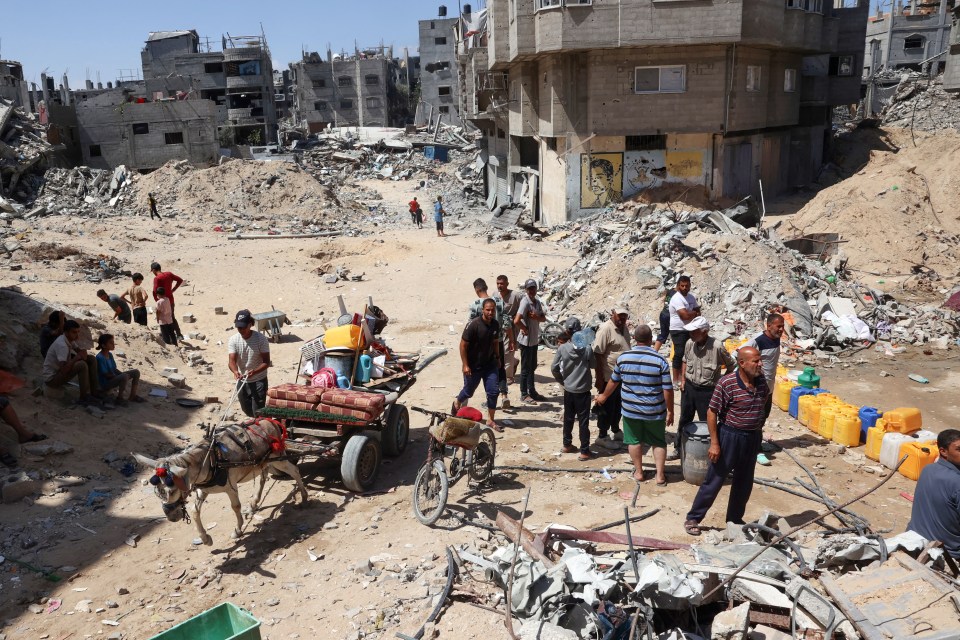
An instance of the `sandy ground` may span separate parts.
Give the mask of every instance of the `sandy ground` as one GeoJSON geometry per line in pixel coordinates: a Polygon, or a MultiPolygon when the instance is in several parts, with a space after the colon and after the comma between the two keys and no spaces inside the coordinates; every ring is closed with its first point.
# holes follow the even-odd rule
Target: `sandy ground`
{"type": "MultiPolygon", "coordinates": [[[[206,339],[189,341],[212,367],[209,375],[189,366],[179,352],[158,344],[153,320],[149,330],[106,323],[119,334],[120,368],[134,364],[144,373],[145,389],[166,388],[171,398],[110,412],[100,420],[59,400],[31,397],[25,389],[12,397],[26,423],[75,448],[72,454],[43,460],[24,456],[25,468],[85,478],[77,487],[51,480],[34,502],[0,505],[4,535],[30,539],[17,558],[70,577],[55,584],[9,561],[0,565],[0,632],[10,639],[105,637],[120,631],[123,638],[148,638],[227,599],[263,620],[263,638],[348,638],[393,636],[396,631],[413,634],[426,617],[443,582],[446,544],[494,545],[483,532],[456,519],[494,518],[498,509],[519,518],[527,487],[532,488],[526,524],[536,531],[555,521],[585,528],[622,517],[625,501],[619,494],[634,487],[628,473],[615,473],[609,481],[598,470],[628,466],[627,453],[605,453],[587,465],[560,453],[560,390],[549,378],[550,351],[540,352],[539,387],[550,401],[503,415],[507,431],[499,438],[497,464],[546,466],[571,470],[561,473],[498,471],[487,489],[475,492],[462,482],[451,489],[449,514],[431,529],[418,524],[411,512],[411,484],[426,452],[426,419],[412,412],[411,444],[401,458],[385,460],[373,494],[357,497],[344,489],[336,473],[311,463],[301,465],[311,496],[305,509],[285,503],[293,483],[271,481],[262,506],[237,544],[229,538],[234,518],[223,495],[209,498],[203,516],[214,540],[213,547],[194,546],[195,528],[166,522],[143,471],[127,478],[101,461],[107,452],[161,454],[201,438],[197,424],[218,419],[221,404],[190,411],[173,403],[176,397],[229,399],[232,387],[224,344],[233,332],[232,315],[237,309],[283,309],[291,320],[282,342],[272,346],[271,384],[293,381],[301,343],[323,332],[325,319],[336,320],[338,294],[359,311],[369,295],[392,318],[383,335],[395,350],[428,353],[444,347],[452,352],[426,369],[402,402],[443,411],[461,384],[456,353],[474,278],[506,273],[515,284],[544,268],[571,265],[576,256],[545,241],[493,244],[452,228],[449,239],[438,239],[429,223],[423,230],[396,228],[361,238],[252,241],[234,241],[221,234],[138,218],[86,221],[70,234],[57,231],[63,220],[47,221],[43,239],[115,256],[129,268],[145,272],[153,259],[188,281],[176,295],[178,316],[194,313],[196,324],[182,324],[184,332],[202,332],[206,339]],[[327,284],[314,271],[326,261],[365,275],[363,282],[327,284]],[[187,390],[173,390],[159,374],[165,366],[176,366],[187,376],[187,390]],[[57,610],[32,614],[27,607],[45,596],[62,600],[57,610]],[[374,571],[366,568],[369,557],[386,553],[374,571]],[[92,614],[76,609],[82,600],[91,600],[92,614]],[[138,534],[135,548],[124,542],[138,534]],[[220,305],[231,315],[213,314],[220,305]]],[[[912,352],[889,362],[870,352],[854,355],[821,372],[825,385],[852,403],[921,406],[927,429],[953,426],[959,378],[950,360],[912,352]],[[920,389],[905,379],[913,371],[929,377],[932,384],[920,389]],[[881,368],[895,377],[880,378],[881,368]]],[[[841,455],[775,408],[768,434],[814,470],[838,502],[878,482],[880,476],[863,471],[862,448],[841,455]]],[[[20,273],[37,279],[20,285],[26,292],[79,308],[108,311],[94,294],[99,285],[86,282],[63,261],[25,264],[22,273],[2,272],[0,285],[16,284],[20,273]]],[[[697,489],[679,479],[679,463],[669,463],[671,483],[664,489],[645,482],[635,512],[659,508],[659,513],[634,528],[635,534],[688,542],[681,523],[697,489]]],[[[898,475],[856,507],[876,528],[901,532],[909,517],[909,504],[899,493],[913,491],[914,483],[898,475]]],[[[442,638],[505,638],[500,617],[459,602],[444,615],[438,629],[442,638]]],[[[746,516],[748,520],[772,509],[793,524],[806,520],[820,505],[757,486],[746,516]]],[[[771,467],[758,469],[759,476],[790,479],[803,473],[786,455],[776,454],[771,467]]],[[[403,183],[373,183],[401,213],[410,194],[403,183]]],[[[704,524],[721,528],[726,489],[704,524]]],[[[38,374],[39,358],[27,362],[28,375],[38,374]]],[[[124,282],[105,285],[110,292],[124,290],[124,282]]],[[[240,499],[248,500],[253,488],[245,485],[240,499]]]]}

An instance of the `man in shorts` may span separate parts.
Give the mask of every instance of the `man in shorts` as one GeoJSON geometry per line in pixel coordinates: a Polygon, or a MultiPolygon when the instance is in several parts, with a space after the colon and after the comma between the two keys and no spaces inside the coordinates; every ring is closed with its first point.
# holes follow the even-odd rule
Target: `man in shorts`
{"type": "Polygon", "coordinates": [[[656,469],[656,484],[661,487],[666,485],[665,467],[666,453],[666,426],[674,424],[674,398],[670,366],[662,356],[652,349],[653,334],[649,326],[641,323],[634,331],[633,335],[636,346],[620,355],[604,391],[594,399],[601,406],[620,386],[621,390],[623,439],[635,468],[634,477],[637,482],[643,481],[642,460],[642,449],[644,444],[651,446],[656,469]]]}

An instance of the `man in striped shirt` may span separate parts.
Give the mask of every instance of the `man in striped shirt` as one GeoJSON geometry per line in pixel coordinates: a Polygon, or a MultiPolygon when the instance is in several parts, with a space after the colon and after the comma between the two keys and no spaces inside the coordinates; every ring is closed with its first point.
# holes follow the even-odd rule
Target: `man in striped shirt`
{"type": "Polygon", "coordinates": [[[658,486],[666,486],[665,472],[666,446],[665,430],[667,425],[673,425],[674,401],[670,367],[664,358],[651,348],[653,337],[650,327],[643,323],[634,330],[635,347],[619,356],[610,378],[603,392],[594,401],[601,406],[620,386],[624,442],[635,467],[634,476],[637,482],[643,481],[642,460],[642,446],[647,443],[652,449],[656,470],[656,482],[658,486]]]}
{"type": "Polygon", "coordinates": [[[765,402],[769,392],[762,370],[761,353],[754,347],[741,347],[737,355],[739,367],[737,371],[724,375],[717,384],[709,405],[707,421],[711,442],[708,452],[710,462],[704,482],[700,487],[684,524],[685,531],[691,535],[701,535],[700,523],[713,504],[727,476],[733,473],[725,521],[741,524],[752,489],[757,455],[761,444],[765,402]]]}

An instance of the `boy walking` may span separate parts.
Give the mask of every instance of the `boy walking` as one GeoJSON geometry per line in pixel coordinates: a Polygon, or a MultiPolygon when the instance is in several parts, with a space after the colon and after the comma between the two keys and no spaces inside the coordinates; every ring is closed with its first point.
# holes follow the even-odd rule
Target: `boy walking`
{"type": "Polygon", "coordinates": [[[165,344],[177,346],[177,338],[173,321],[173,311],[172,306],[166,295],[165,287],[158,287],[156,291],[157,296],[156,305],[156,318],[160,328],[162,338],[165,344]]]}
{"type": "Polygon", "coordinates": [[[559,338],[561,343],[557,350],[551,369],[553,376],[564,387],[563,446],[563,453],[574,453],[579,451],[579,460],[584,461],[592,459],[594,455],[589,448],[590,439],[589,422],[592,383],[590,366],[593,354],[590,345],[579,347],[572,340],[573,335],[582,329],[581,324],[577,318],[571,317],[565,323],[566,333],[559,338]],[[573,426],[575,417],[579,426],[579,449],[572,444],[573,426]]]}
{"type": "Polygon", "coordinates": [[[446,213],[442,203],[442,196],[438,195],[434,207],[435,213],[434,217],[436,225],[437,233],[438,237],[446,237],[443,224],[443,219],[446,213]]]}
{"type": "Polygon", "coordinates": [[[141,286],[144,278],[142,274],[138,273],[134,273],[132,277],[133,285],[125,292],[121,295],[121,299],[130,304],[132,308],[132,316],[134,322],[143,326],[147,326],[147,307],[146,309],[147,295],[145,289],[141,286]]]}

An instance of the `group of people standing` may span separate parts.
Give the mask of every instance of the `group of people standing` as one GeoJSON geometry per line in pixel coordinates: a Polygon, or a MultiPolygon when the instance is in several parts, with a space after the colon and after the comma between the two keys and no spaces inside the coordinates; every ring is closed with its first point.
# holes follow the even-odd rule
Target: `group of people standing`
{"type": "MultiPolygon", "coordinates": [[[[446,237],[444,230],[444,218],[447,214],[443,205],[442,196],[438,195],[434,203],[434,219],[438,237],[446,237]]],[[[408,204],[413,224],[419,229],[423,229],[424,214],[422,208],[416,196],[408,204]]]]}
{"type": "MultiPolygon", "coordinates": [[[[156,303],[155,316],[160,329],[162,338],[166,344],[176,346],[178,339],[182,340],[183,336],[175,315],[175,307],[174,292],[185,282],[182,278],[171,272],[164,272],[159,263],[153,262],[150,269],[154,276],[152,295],[156,303]]],[[[131,287],[120,295],[109,294],[103,289],[97,290],[97,296],[109,305],[114,312],[114,320],[129,324],[135,322],[143,326],[148,326],[147,294],[142,285],[144,278],[141,273],[133,273],[131,287]]]]}

